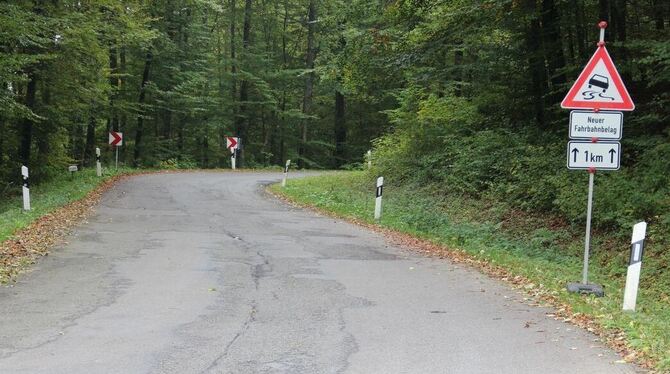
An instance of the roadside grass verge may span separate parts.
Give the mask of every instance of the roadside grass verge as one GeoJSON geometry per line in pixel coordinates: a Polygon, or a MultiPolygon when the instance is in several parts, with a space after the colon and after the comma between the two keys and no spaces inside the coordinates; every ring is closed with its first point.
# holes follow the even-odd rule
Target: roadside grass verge
{"type": "MultiPolygon", "coordinates": [[[[603,233],[594,233],[589,280],[604,285],[606,295],[602,298],[576,295],[566,292],[565,287],[568,282],[581,280],[583,244],[583,228],[570,226],[553,217],[529,214],[500,203],[447,194],[443,191],[430,191],[419,186],[395,186],[387,183],[384,192],[383,216],[379,226],[435,243],[445,250],[434,254],[446,257],[463,256],[472,259],[471,263],[527,292],[536,301],[546,303],[557,309],[554,318],[577,324],[599,335],[624,356],[625,360],[653,368],[659,372],[670,372],[670,299],[666,279],[656,277],[668,274],[663,258],[645,257],[636,313],[625,313],[621,309],[629,247],[625,239],[614,239],[603,233]]],[[[372,176],[364,172],[337,172],[314,177],[289,180],[286,189],[277,184],[269,187],[271,191],[297,203],[307,205],[344,218],[350,218],[365,224],[374,224],[374,184],[372,176]]],[[[667,241],[657,240],[649,246],[667,246],[667,241]]],[[[647,248],[650,253],[661,253],[660,248],[647,248]]]]}
{"type": "Polygon", "coordinates": [[[72,175],[62,175],[30,188],[31,211],[23,211],[22,197],[20,193],[2,197],[0,201],[0,284],[8,282],[34,262],[36,258],[47,255],[51,247],[62,239],[70,230],[90,213],[90,208],[97,202],[103,191],[121,177],[148,171],[125,168],[119,169],[103,169],[103,177],[97,177],[94,169],[85,169],[72,175]]]}
{"type": "Polygon", "coordinates": [[[39,218],[71,202],[81,199],[99,185],[117,175],[132,173],[133,169],[123,168],[118,170],[110,169],[105,169],[102,177],[97,177],[94,169],[84,169],[71,177],[67,175],[60,176],[48,182],[30,187],[31,211],[23,211],[22,198],[20,194],[9,197],[4,197],[0,202],[0,242],[5,241],[19,229],[25,227],[39,218]]]}

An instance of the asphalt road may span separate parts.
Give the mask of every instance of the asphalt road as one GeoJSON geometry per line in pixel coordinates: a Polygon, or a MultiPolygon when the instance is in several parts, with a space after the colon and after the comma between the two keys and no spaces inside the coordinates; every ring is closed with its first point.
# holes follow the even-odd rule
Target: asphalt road
{"type": "Polygon", "coordinates": [[[618,363],[619,357],[602,346],[595,336],[545,316],[547,310],[524,305],[521,295],[473,270],[442,260],[426,258],[386,242],[384,237],[353,225],[288,206],[264,194],[262,184],[280,179],[279,173],[188,173],[140,176],[121,183],[106,194],[94,217],[74,231],[66,243],[41,260],[12,287],[0,287],[0,373],[359,373],[363,374],[420,373],[631,373],[640,371],[631,365],[618,363]]]}

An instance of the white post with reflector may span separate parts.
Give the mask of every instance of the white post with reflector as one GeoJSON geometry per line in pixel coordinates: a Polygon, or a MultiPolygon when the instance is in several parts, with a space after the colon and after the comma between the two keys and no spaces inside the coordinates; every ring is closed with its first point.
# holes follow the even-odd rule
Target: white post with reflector
{"type": "Polygon", "coordinates": [[[374,216],[375,220],[379,221],[381,219],[382,207],[382,200],[383,190],[384,178],[382,177],[378,177],[376,185],[376,190],[375,209],[374,216]]]}
{"type": "Polygon", "coordinates": [[[21,170],[22,174],[22,181],[23,203],[23,208],[26,212],[27,211],[31,210],[30,196],[29,185],[29,171],[27,167],[26,166],[22,166],[21,170]]]}
{"type": "Polygon", "coordinates": [[[637,295],[639,286],[639,281],[644,250],[644,242],[646,234],[647,222],[641,222],[634,225],[631,243],[631,251],[628,268],[624,294],[623,311],[635,311],[637,295]]]}
{"type": "Polygon", "coordinates": [[[101,152],[100,148],[96,148],[96,174],[99,178],[100,177],[102,176],[101,163],[101,152]]]}
{"type": "Polygon", "coordinates": [[[290,159],[286,161],[282,182],[282,187],[285,187],[286,185],[288,173],[291,161],[290,159]]]}
{"type": "Polygon", "coordinates": [[[239,146],[239,138],[237,137],[226,137],[227,148],[231,151],[231,169],[234,170],[236,169],[236,160],[237,150],[239,146]]]}

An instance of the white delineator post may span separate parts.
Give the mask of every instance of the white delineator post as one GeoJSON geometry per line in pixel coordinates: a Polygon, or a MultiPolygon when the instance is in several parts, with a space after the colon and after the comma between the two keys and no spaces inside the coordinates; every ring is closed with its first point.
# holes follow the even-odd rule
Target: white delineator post
{"type": "Polygon", "coordinates": [[[371,150],[368,150],[367,153],[367,163],[368,169],[371,169],[372,165],[372,154],[371,150]]]}
{"type": "Polygon", "coordinates": [[[235,148],[231,148],[231,154],[232,152],[231,159],[231,169],[234,170],[236,169],[236,150],[235,148]]]}
{"type": "Polygon", "coordinates": [[[96,173],[98,177],[100,177],[102,176],[101,165],[100,156],[101,158],[101,152],[100,148],[96,148],[96,173]]]}
{"type": "Polygon", "coordinates": [[[646,234],[647,222],[641,222],[634,225],[631,243],[631,250],[624,294],[623,311],[635,311],[642,261],[644,249],[644,242],[646,234]]]}
{"type": "Polygon", "coordinates": [[[375,220],[379,221],[381,219],[382,207],[382,200],[383,190],[384,178],[382,177],[377,178],[376,188],[375,211],[374,216],[375,220]]]}
{"type": "Polygon", "coordinates": [[[291,161],[290,159],[286,161],[282,182],[282,187],[285,187],[286,185],[288,173],[291,161]]]}
{"type": "Polygon", "coordinates": [[[22,173],[22,177],[23,181],[22,183],[23,199],[23,208],[26,212],[27,211],[31,210],[30,198],[29,183],[29,172],[27,167],[23,165],[21,169],[22,173]]]}

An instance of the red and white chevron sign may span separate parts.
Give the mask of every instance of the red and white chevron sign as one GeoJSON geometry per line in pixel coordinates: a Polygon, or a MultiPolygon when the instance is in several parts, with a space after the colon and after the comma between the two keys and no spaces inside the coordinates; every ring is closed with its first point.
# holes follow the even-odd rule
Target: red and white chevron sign
{"type": "Polygon", "coordinates": [[[123,133],[119,132],[110,131],[109,134],[109,144],[113,146],[122,146],[123,144],[123,133]]]}
{"type": "Polygon", "coordinates": [[[226,138],[227,142],[227,148],[231,150],[231,151],[237,149],[238,145],[238,138],[236,137],[228,137],[226,138]]]}

